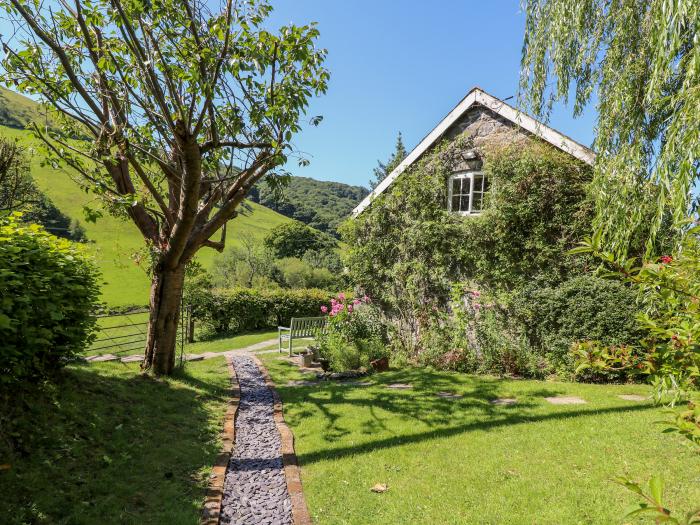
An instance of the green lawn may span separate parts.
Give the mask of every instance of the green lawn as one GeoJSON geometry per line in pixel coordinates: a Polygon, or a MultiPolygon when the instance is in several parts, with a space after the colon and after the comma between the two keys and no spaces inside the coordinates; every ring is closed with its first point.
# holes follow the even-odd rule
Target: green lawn
{"type": "MultiPolygon", "coordinates": [[[[84,222],[82,207],[86,205],[100,208],[93,195],[86,194],[72,179],[73,174],[68,170],[56,170],[49,166],[41,166],[42,146],[25,131],[0,125],[0,136],[19,139],[23,144],[36,148],[36,154],[32,157],[31,172],[40,189],[45,192],[62,212],[71,218],[79,220],[85,228],[89,242],[88,246],[102,272],[104,281],[102,298],[111,306],[130,304],[146,305],[148,301],[149,280],[143,268],[134,262],[133,256],[146,245],[133,223],[120,220],[106,214],[94,224],[84,222]]],[[[229,224],[227,231],[227,246],[239,245],[242,238],[262,239],[270,229],[290,219],[263,206],[249,202],[249,211],[241,210],[241,214],[229,224]]],[[[210,268],[215,258],[222,256],[212,249],[202,249],[197,258],[206,268],[210,268]]]]}
{"type": "Polygon", "coordinates": [[[689,510],[700,502],[700,456],[675,435],[663,434],[657,422],[666,416],[648,402],[626,402],[616,396],[623,393],[649,394],[649,388],[639,385],[593,385],[499,379],[413,369],[378,374],[370,379],[377,385],[369,387],[329,385],[304,387],[286,387],[288,380],[303,378],[296,367],[271,355],[263,356],[283,400],[285,417],[294,433],[306,499],[316,524],[468,524],[477,523],[600,524],[617,523],[635,501],[632,494],[609,480],[618,474],[645,481],[653,473],[661,473],[667,482],[667,500],[671,508],[689,510]],[[554,406],[544,401],[544,396],[577,395],[589,401],[583,405],[554,406]],[[517,397],[517,406],[493,406],[488,400],[500,397],[517,397]],[[390,390],[381,385],[396,382],[412,383],[413,390],[390,390]],[[463,394],[462,399],[442,399],[433,395],[440,390],[463,394]],[[377,483],[387,483],[390,490],[380,495],[369,490],[377,483]]]}
{"type": "Polygon", "coordinates": [[[229,380],[225,362],[223,358],[188,364],[185,370],[172,379],[158,380],[137,374],[139,366],[108,363],[79,367],[69,367],[62,382],[55,387],[55,398],[40,396],[14,400],[14,414],[0,416],[0,465],[10,466],[0,470],[0,522],[7,525],[24,523],[85,525],[104,524],[196,524],[200,515],[207,478],[219,450],[219,438],[228,395],[229,380]],[[12,453],[8,448],[9,442],[14,444],[12,453]]]}

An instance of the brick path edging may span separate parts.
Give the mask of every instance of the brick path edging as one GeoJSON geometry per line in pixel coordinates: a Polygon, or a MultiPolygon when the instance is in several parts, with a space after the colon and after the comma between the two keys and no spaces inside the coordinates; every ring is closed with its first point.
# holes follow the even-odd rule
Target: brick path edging
{"type": "Polygon", "coordinates": [[[264,378],[266,385],[272,393],[274,406],[274,419],[281,438],[281,451],[288,491],[292,505],[292,515],[294,525],[313,525],[304,496],[299,466],[294,449],[294,438],[293,434],[285,422],[283,412],[281,400],[266,368],[258,357],[253,354],[252,358],[260,370],[264,378]]]}
{"type": "Polygon", "coordinates": [[[224,492],[224,484],[227,469],[235,441],[235,421],[240,399],[240,389],[238,380],[231,356],[227,355],[226,361],[231,383],[230,397],[224,419],[224,424],[222,432],[222,445],[221,450],[214,464],[207,489],[201,518],[200,525],[219,525],[222,499],[224,492]]]}

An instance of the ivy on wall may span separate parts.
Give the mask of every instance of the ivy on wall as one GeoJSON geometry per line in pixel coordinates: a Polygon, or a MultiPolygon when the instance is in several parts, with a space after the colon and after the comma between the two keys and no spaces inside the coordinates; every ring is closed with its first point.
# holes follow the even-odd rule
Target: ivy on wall
{"type": "MultiPolygon", "coordinates": [[[[588,190],[592,175],[591,167],[537,139],[527,139],[511,144],[487,143],[477,150],[490,183],[484,212],[476,216],[460,216],[447,210],[448,178],[456,171],[463,169],[475,145],[465,136],[442,144],[406,171],[358,217],[346,223],[342,229],[343,238],[349,245],[346,262],[353,281],[381,307],[393,328],[393,344],[410,355],[456,352],[460,346],[483,357],[489,348],[478,348],[478,329],[472,326],[473,334],[464,334],[464,323],[454,325],[461,333],[449,335],[449,312],[465,304],[450,297],[456,282],[465,290],[479,290],[494,303],[485,306],[499,311],[503,323],[516,323],[523,318],[508,315],[525,291],[537,286],[555,288],[571,278],[596,269],[587,255],[570,256],[569,251],[589,233],[594,208],[588,190]]],[[[532,327],[506,326],[502,329],[514,334],[512,346],[522,345],[518,335],[533,333],[532,327]]],[[[478,313],[472,318],[476,321],[490,317],[478,313]]]]}

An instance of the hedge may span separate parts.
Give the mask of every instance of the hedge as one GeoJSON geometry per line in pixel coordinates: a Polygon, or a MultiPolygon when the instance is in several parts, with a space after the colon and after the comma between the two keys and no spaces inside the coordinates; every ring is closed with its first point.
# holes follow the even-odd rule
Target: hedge
{"type": "Polygon", "coordinates": [[[320,307],[328,304],[334,293],[316,289],[274,290],[262,290],[243,288],[234,289],[198,289],[185,300],[193,307],[193,317],[204,324],[206,328],[218,334],[232,334],[276,327],[280,325],[288,326],[292,317],[305,317],[321,315],[320,307]]]}
{"type": "Polygon", "coordinates": [[[38,225],[27,225],[20,222],[21,213],[0,219],[0,387],[26,380],[41,380],[74,357],[91,341],[96,321],[94,314],[99,294],[97,270],[87,257],[83,247],[51,235],[38,225]]]}
{"type": "Polygon", "coordinates": [[[633,343],[640,337],[636,316],[639,311],[635,292],[623,283],[590,275],[583,275],[565,281],[557,286],[539,287],[534,284],[520,293],[515,303],[515,313],[525,325],[527,335],[533,347],[541,349],[556,361],[570,361],[569,353],[572,343],[585,340],[595,340],[607,344],[633,343]]]}

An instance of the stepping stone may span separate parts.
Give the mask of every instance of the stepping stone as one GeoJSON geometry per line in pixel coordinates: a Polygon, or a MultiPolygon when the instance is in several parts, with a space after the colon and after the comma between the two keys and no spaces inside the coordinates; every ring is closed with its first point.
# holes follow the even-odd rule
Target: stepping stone
{"type": "Polygon", "coordinates": [[[517,403],[517,399],[515,398],[496,398],[496,399],[489,400],[491,404],[500,406],[505,405],[513,405],[517,403]]]}
{"type": "Polygon", "coordinates": [[[120,361],[123,363],[126,363],[139,362],[143,360],[143,356],[139,355],[133,355],[131,356],[122,357],[120,361]]]}
{"type": "Polygon", "coordinates": [[[621,394],[623,395],[618,395],[619,398],[624,400],[631,401],[644,401],[648,399],[649,398],[640,395],[634,394],[621,394]]]}
{"type": "Polygon", "coordinates": [[[434,393],[437,397],[449,399],[456,399],[464,397],[462,396],[464,395],[453,393],[454,392],[441,391],[441,392],[434,393]]]}
{"type": "Polygon", "coordinates": [[[368,381],[344,381],[346,382],[342,382],[338,383],[338,385],[345,386],[372,386],[373,384],[372,382],[368,381]]]}
{"type": "Polygon", "coordinates": [[[579,397],[575,396],[558,396],[556,397],[546,397],[545,400],[551,404],[558,405],[565,405],[586,404],[587,402],[583,399],[579,397]]]}
{"type": "Polygon", "coordinates": [[[291,380],[286,384],[289,386],[314,386],[319,385],[319,381],[317,381],[295,380],[291,380]]]}
{"type": "Polygon", "coordinates": [[[387,388],[400,390],[411,389],[413,388],[411,384],[401,383],[394,383],[386,385],[387,388]]]}
{"type": "Polygon", "coordinates": [[[200,354],[189,354],[191,355],[186,355],[185,358],[186,361],[199,361],[204,359],[204,356],[200,354]]]}
{"type": "Polygon", "coordinates": [[[103,354],[105,355],[92,356],[85,358],[89,362],[100,362],[115,361],[119,359],[116,355],[110,354],[103,354]]]}

